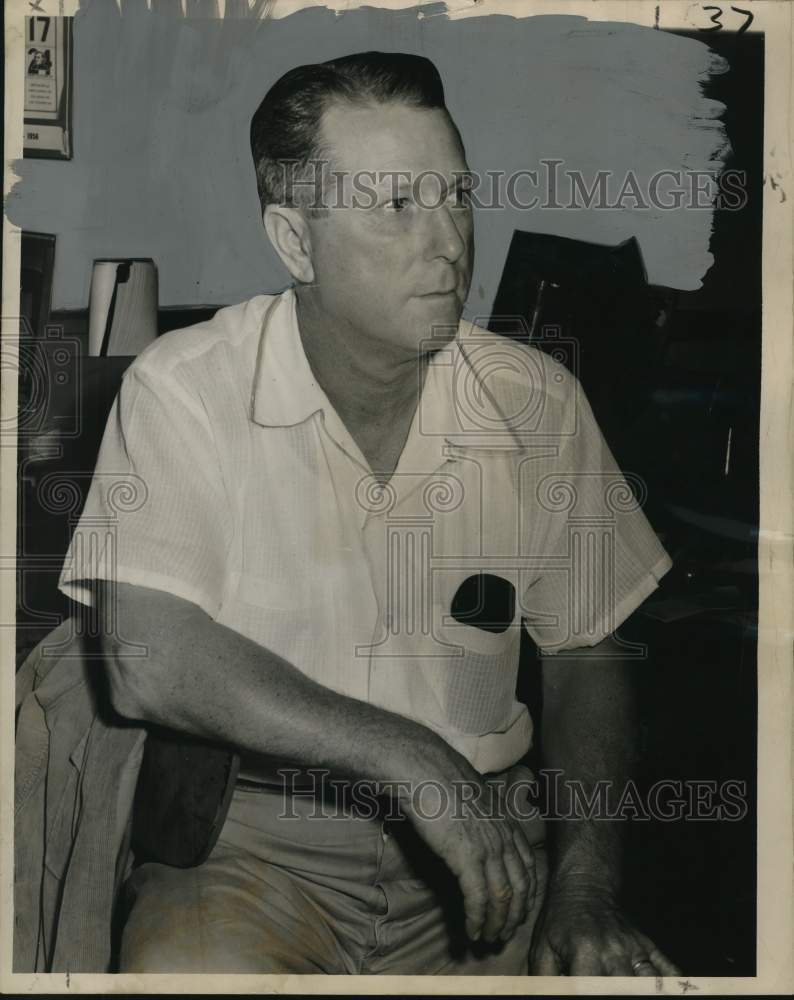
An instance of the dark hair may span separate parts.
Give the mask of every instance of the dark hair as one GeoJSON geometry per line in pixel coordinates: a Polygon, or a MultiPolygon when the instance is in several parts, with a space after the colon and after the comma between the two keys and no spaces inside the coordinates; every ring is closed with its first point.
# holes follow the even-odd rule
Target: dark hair
{"type": "MultiPolygon", "coordinates": [[[[342,101],[358,105],[398,102],[422,108],[446,108],[442,81],[433,63],[425,57],[410,54],[369,51],[292,69],[284,75],[270,88],[252,118],[250,132],[251,147],[256,173],[258,192],[262,208],[271,203],[296,205],[306,203],[304,183],[294,193],[285,180],[305,180],[312,160],[321,160],[326,153],[319,138],[322,115],[333,101],[342,101]]],[[[321,183],[314,169],[315,181],[321,183]]]]}

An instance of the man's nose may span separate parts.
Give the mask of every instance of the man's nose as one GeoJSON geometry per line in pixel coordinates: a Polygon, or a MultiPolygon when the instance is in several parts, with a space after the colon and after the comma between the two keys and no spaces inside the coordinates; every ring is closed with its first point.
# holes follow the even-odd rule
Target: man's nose
{"type": "Polygon", "coordinates": [[[431,209],[427,212],[430,231],[429,252],[429,258],[442,257],[452,263],[458,260],[466,250],[466,241],[459,228],[449,208],[445,204],[431,209]]]}

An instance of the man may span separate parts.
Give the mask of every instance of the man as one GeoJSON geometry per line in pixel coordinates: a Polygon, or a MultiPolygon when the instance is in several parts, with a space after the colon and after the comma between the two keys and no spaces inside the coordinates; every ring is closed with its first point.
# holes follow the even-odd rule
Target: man
{"type": "Polygon", "coordinates": [[[624,486],[573,376],[550,358],[460,322],[472,273],[473,227],[464,150],[433,64],[417,56],[365,53],[291,71],[270,89],[252,120],[251,139],[265,230],[295,283],[291,290],[221,310],[211,322],[168,335],[146,350],[127,372],[105,435],[91,492],[61,577],[66,594],[112,608],[115,628],[104,644],[112,704],[121,715],[238,747],[243,768],[220,838],[206,863],[188,870],[143,863],[128,880],[131,907],[121,946],[121,971],[523,974],[544,974],[672,975],[676,967],[619,913],[620,833],[607,824],[565,823],[557,833],[548,877],[543,825],[516,794],[532,732],[528,708],[515,700],[519,632],[524,618],[544,655],[544,756],[546,765],[587,784],[625,775],[631,753],[629,683],[612,631],[650,592],[671,563],[635,504],[613,515],[607,561],[572,559],[569,508],[559,502],[559,482],[573,482],[577,515],[604,522],[604,484],[624,486]],[[146,491],[117,515],[112,550],[87,544],[92,524],[110,509],[109,484],[133,475],[146,491]],[[321,767],[342,790],[342,812],[325,809],[314,778],[321,767]],[[368,816],[345,805],[365,782],[374,790],[368,816]],[[609,568],[607,588],[583,585],[609,568]]]}

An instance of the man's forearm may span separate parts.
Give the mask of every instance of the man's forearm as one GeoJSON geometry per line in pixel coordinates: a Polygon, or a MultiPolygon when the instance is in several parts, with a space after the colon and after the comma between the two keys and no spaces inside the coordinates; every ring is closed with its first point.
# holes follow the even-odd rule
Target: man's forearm
{"type": "Polygon", "coordinates": [[[467,932],[474,938],[509,938],[524,917],[536,887],[534,852],[521,825],[509,816],[490,815],[480,809],[449,808],[458,787],[469,787],[476,801],[484,801],[489,787],[468,761],[431,730],[411,720],[329,690],[251,640],[214,621],[197,606],[163,592],[125,585],[103,587],[103,601],[115,601],[115,631],[103,644],[111,701],[121,715],[170,727],[289,763],[323,767],[340,777],[393,785],[381,789],[396,798],[418,834],[443,860],[457,878],[462,893],[467,932]],[[448,787],[448,806],[428,817],[413,792],[436,781],[448,787]],[[147,656],[129,656],[130,643],[145,644],[147,656]]]}
{"type": "Polygon", "coordinates": [[[113,600],[115,628],[104,644],[112,704],[120,714],[220,742],[257,754],[271,755],[284,762],[327,767],[343,776],[376,780],[450,779],[469,776],[468,764],[439,737],[418,723],[337,693],[311,680],[290,664],[237,632],[215,622],[194,604],[163,592],[119,583],[114,591],[105,584],[103,601],[113,600]],[[129,656],[132,642],[146,645],[147,656],[129,656]]]}
{"type": "Polygon", "coordinates": [[[619,820],[589,819],[583,816],[582,803],[597,791],[599,782],[608,782],[608,803],[619,796],[632,770],[636,745],[636,717],[629,668],[625,661],[615,657],[616,645],[610,637],[595,647],[563,657],[544,657],[543,662],[544,710],[542,732],[543,763],[546,769],[561,771],[555,806],[556,815],[573,818],[556,820],[553,824],[555,879],[616,893],[620,889],[623,828],[619,820]],[[577,801],[572,791],[575,785],[583,793],[577,801]]]}

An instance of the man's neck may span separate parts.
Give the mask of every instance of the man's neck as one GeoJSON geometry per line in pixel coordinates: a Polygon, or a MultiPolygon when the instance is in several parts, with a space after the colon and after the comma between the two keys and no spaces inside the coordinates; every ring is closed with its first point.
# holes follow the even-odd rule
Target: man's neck
{"type": "Polygon", "coordinates": [[[359,332],[333,323],[317,309],[310,293],[302,293],[299,289],[297,314],[302,345],[313,374],[344,423],[355,437],[411,419],[418,403],[427,369],[428,356],[419,354],[414,356],[390,347],[374,337],[366,337],[359,332]]]}

